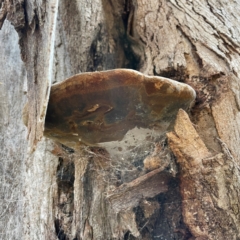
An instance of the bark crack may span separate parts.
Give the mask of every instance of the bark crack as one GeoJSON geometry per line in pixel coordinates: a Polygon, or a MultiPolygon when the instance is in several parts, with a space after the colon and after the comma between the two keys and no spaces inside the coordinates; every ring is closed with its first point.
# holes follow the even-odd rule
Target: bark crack
{"type": "Polygon", "coordinates": [[[0,29],[1,29],[5,20],[7,16],[7,14],[9,10],[9,1],[7,0],[4,1],[4,0],[3,1],[3,2],[1,1],[0,17],[0,29]]]}

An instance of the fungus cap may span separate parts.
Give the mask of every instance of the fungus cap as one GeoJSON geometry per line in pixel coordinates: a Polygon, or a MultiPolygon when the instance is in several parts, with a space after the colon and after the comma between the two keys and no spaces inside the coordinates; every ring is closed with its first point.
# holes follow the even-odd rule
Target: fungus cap
{"type": "MultiPolygon", "coordinates": [[[[88,145],[94,145],[101,143],[116,141],[121,141],[130,130],[133,130],[133,135],[135,130],[141,129],[146,132],[146,129],[157,129],[165,132],[174,121],[179,108],[188,109],[195,98],[195,92],[189,85],[177,82],[166,78],[154,76],[147,76],[137,71],[126,69],[116,69],[107,71],[83,73],[75,75],[62,82],[52,85],[45,123],[45,136],[56,140],[68,146],[73,147],[77,142],[82,142],[88,145]]],[[[139,136],[133,136],[135,138],[139,136]]]]}

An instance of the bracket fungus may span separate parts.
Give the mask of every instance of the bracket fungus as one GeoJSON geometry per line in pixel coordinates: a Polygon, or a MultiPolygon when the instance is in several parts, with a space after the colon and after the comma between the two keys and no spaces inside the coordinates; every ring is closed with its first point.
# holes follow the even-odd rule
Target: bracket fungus
{"type": "Polygon", "coordinates": [[[68,146],[76,149],[79,143],[92,146],[102,146],[108,148],[110,152],[123,151],[137,144],[144,141],[151,136],[157,136],[161,135],[167,131],[174,121],[179,108],[188,109],[195,98],[195,92],[189,85],[161,77],[153,76],[147,76],[134,70],[124,69],[115,69],[107,71],[83,73],[73,76],[60,83],[52,85],[45,125],[44,135],[68,146]]]}
{"type": "MultiPolygon", "coordinates": [[[[108,213],[113,213],[117,218],[116,222],[124,221],[124,226],[136,237],[140,236],[135,219],[133,208],[142,204],[147,199],[167,191],[171,179],[174,175],[174,165],[170,163],[170,156],[165,148],[160,145],[164,142],[166,132],[171,130],[179,109],[188,109],[191,105],[195,98],[195,92],[190,86],[163,77],[147,76],[137,71],[125,69],[117,69],[108,71],[77,74],[62,82],[52,85],[46,117],[44,135],[80,152],[89,153],[89,166],[97,175],[97,181],[88,184],[93,184],[91,189],[104,191],[105,198],[102,200],[102,194],[96,194],[98,199],[93,203],[102,209],[101,201],[105,199],[111,209],[108,213]]],[[[83,176],[77,169],[76,176],[83,176]]],[[[84,160],[78,164],[86,164],[84,160]]],[[[86,186],[81,183],[81,187],[86,186]]]]}

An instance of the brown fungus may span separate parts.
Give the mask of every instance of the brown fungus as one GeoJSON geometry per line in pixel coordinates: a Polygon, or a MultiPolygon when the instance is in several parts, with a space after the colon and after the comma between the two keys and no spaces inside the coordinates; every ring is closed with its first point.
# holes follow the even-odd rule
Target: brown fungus
{"type": "Polygon", "coordinates": [[[116,69],[108,71],[78,74],[62,82],[52,86],[47,112],[44,132],[46,136],[77,150],[91,151],[90,170],[97,170],[98,181],[94,187],[105,185],[104,194],[112,210],[106,211],[112,213],[125,224],[133,236],[139,237],[140,235],[135,222],[135,215],[132,209],[144,203],[147,199],[168,191],[169,185],[174,174],[174,170],[167,154],[165,154],[164,145],[165,133],[171,129],[180,108],[187,110],[195,99],[195,91],[188,85],[160,77],[150,77],[133,70],[121,69],[116,69]],[[92,147],[82,148],[81,145],[99,146],[105,149],[92,147]],[[127,226],[136,226],[132,228],[127,226]]]}
{"type": "Polygon", "coordinates": [[[166,78],[154,76],[147,76],[137,71],[126,69],[117,69],[101,72],[93,72],[77,74],[62,82],[52,85],[46,118],[44,135],[56,140],[70,147],[76,148],[76,143],[83,143],[87,145],[95,145],[114,142],[123,142],[123,145],[117,145],[117,149],[121,148],[121,152],[125,148],[134,145],[134,141],[144,141],[147,137],[151,137],[153,132],[157,134],[166,132],[174,121],[179,108],[188,109],[195,98],[195,92],[190,86],[166,78]]]}

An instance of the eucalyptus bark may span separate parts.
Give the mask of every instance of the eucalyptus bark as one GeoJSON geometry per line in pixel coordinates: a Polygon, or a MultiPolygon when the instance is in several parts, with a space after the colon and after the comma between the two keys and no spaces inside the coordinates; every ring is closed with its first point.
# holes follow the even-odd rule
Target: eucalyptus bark
{"type": "Polygon", "coordinates": [[[240,175],[239,169],[240,153],[239,143],[240,133],[240,58],[239,1],[209,0],[200,1],[166,0],[119,0],[63,1],[51,0],[47,1],[29,0],[14,1],[0,0],[0,136],[1,146],[0,155],[1,191],[0,239],[182,239],[240,239],[239,199],[240,175]],[[97,148],[83,148],[77,152],[43,137],[44,122],[51,84],[65,79],[79,72],[106,70],[115,68],[129,68],[138,70],[146,74],[166,77],[192,85],[197,93],[196,101],[189,114],[179,110],[175,125],[162,141],[161,159],[163,167],[146,173],[144,166],[144,159],[140,159],[137,168],[130,172],[126,171],[126,163],[114,163],[114,171],[105,150],[97,148]],[[138,193],[162,180],[165,175],[167,185],[148,196],[138,193]],[[22,111],[26,102],[28,103],[24,116],[27,127],[22,124],[22,111]],[[111,179],[119,178],[113,185],[111,179]]]}

